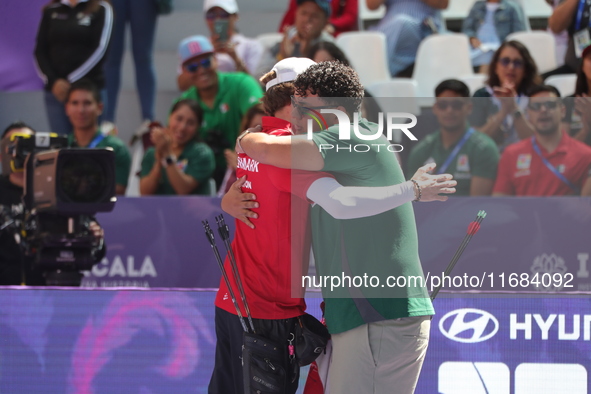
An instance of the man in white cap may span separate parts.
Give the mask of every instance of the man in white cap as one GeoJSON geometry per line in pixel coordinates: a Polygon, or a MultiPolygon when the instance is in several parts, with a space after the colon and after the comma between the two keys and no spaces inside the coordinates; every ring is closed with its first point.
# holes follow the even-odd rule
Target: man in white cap
{"type": "Polygon", "coordinates": [[[217,64],[214,54],[214,49],[209,39],[204,36],[191,36],[181,41],[179,45],[179,58],[181,66],[184,72],[190,75],[191,86],[180,96],[178,100],[188,98],[198,101],[204,113],[203,121],[200,128],[200,135],[203,141],[207,143],[214,152],[216,160],[216,168],[214,172],[214,178],[218,186],[221,182],[226,170],[226,160],[224,156],[224,150],[233,150],[236,138],[240,131],[240,121],[249,108],[258,102],[263,93],[259,83],[252,77],[244,73],[226,73],[217,71],[217,64]]]}

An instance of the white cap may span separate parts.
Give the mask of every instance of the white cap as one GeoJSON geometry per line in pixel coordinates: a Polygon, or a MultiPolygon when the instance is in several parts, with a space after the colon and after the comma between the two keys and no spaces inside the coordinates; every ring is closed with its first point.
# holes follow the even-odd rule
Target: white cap
{"type": "Polygon", "coordinates": [[[238,6],[236,0],[204,0],[204,13],[214,7],[219,7],[221,8],[230,14],[234,14],[238,12],[238,6]]]}
{"type": "Polygon", "coordinates": [[[297,77],[300,74],[307,70],[308,68],[317,63],[308,58],[304,58],[290,57],[282,60],[275,64],[271,71],[275,71],[277,76],[277,77],[267,82],[266,87],[267,92],[273,86],[281,83],[294,81],[297,77]]]}

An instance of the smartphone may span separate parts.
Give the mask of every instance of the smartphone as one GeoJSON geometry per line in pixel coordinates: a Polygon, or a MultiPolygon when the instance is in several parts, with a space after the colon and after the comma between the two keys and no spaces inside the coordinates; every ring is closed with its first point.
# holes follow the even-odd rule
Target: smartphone
{"type": "Polygon", "coordinates": [[[216,19],[214,22],[214,33],[218,36],[218,40],[221,42],[227,42],[228,40],[228,36],[229,20],[227,19],[216,19]]]}

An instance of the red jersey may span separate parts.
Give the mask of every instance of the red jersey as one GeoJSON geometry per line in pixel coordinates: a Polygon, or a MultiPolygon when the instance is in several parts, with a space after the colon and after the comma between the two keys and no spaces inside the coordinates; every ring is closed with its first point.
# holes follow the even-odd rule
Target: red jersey
{"type": "MultiPolygon", "coordinates": [[[[358,1],[365,1],[363,0],[331,0],[331,16],[327,22],[335,27],[335,37],[344,32],[357,30],[358,14],[358,1]]],[[[285,26],[294,26],[297,7],[297,0],[290,0],[287,10],[279,26],[279,32],[283,33],[285,26]]]]}
{"type": "MultiPolygon", "coordinates": [[[[253,318],[268,319],[283,319],[302,315],[306,307],[304,298],[292,298],[292,290],[297,291],[296,285],[301,282],[301,277],[307,270],[310,247],[308,224],[309,203],[305,196],[309,187],[315,180],[329,175],[325,173],[296,171],[262,164],[243,154],[238,154],[237,178],[247,175],[242,191],[255,194],[260,207],[254,210],[260,216],[256,219],[251,219],[256,229],[250,228],[240,221],[236,219],[236,231],[232,244],[250,311],[253,318]],[[295,274],[296,281],[291,280],[295,274]]],[[[263,132],[273,135],[291,135],[291,126],[289,122],[273,117],[263,117],[263,132]]],[[[237,314],[229,294],[223,277],[216,298],[215,305],[231,313],[237,314]]],[[[243,315],[246,315],[232,271],[229,261],[225,260],[225,268],[235,295],[238,300],[243,315]]]]}
{"type": "MultiPolygon", "coordinates": [[[[498,167],[497,177],[493,192],[519,196],[550,196],[573,195],[574,191],[546,166],[534,149],[530,137],[508,146],[502,155],[498,167]]],[[[590,175],[591,165],[591,148],[583,143],[572,138],[566,133],[564,133],[558,146],[553,152],[549,153],[539,143],[538,145],[542,154],[563,176],[580,189],[590,175]]]]}

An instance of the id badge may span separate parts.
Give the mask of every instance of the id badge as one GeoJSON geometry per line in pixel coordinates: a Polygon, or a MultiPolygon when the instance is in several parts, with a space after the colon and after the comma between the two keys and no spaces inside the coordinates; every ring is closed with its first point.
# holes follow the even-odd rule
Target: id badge
{"type": "Polygon", "coordinates": [[[581,58],[583,51],[587,46],[591,45],[591,37],[588,29],[584,29],[575,33],[573,38],[574,40],[575,53],[577,58],[581,58]]]}

